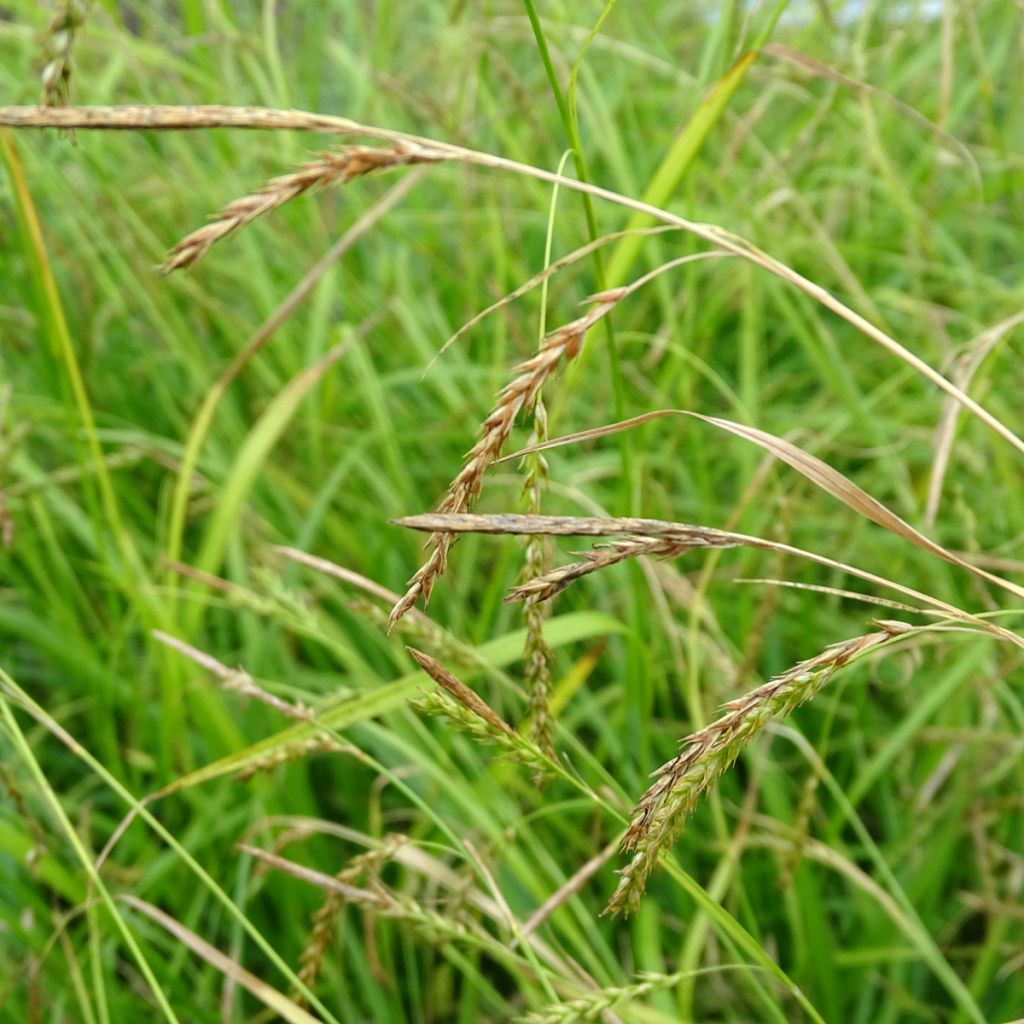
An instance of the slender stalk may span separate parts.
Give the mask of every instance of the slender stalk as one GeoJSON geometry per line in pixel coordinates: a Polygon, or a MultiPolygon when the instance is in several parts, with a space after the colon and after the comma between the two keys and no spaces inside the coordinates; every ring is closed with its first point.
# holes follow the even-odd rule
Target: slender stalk
{"type": "MultiPolygon", "coordinates": [[[[540,19],[533,0],[523,0],[526,11],[572,153],[577,178],[586,185],[590,182],[573,101],[572,108],[561,88],[540,19]]],[[[625,407],[624,389],[613,325],[606,320],[604,327],[609,356],[609,370],[612,382],[613,404],[617,417],[621,416],[625,407]]],[[[624,483],[621,502],[623,514],[632,514],[633,451],[631,443],[620,443],[624,483]]],[[[591,243],[597,241],[599,233],[591,195],[584,191],[582,200],[591,243]]],[[[609,287],[602,253],[595,249],[593,256],[595,278],[599,291],[609,287]]],[[[571,89],[571,99],[575,100],[575,88],[571,89]]]]}
{"type": "Polygon", "coordinates": [[[741,257],[798,288],[898,358],[969,411],[1024,455],[1024,441],[1000,420],[904,346],[827,291],[740,236],[712,224],[695,222],[606,188],[514,160],[460,146],[331,115],[253,107],[203,106],[127,106],[107,107],[0,107],[0,125],[27,128],[76,128],[106,130],[191,130],[214,127],[249,129],[314,131],[379,138],[394,142],[409,141],[444,150],[450,159],[478,166],[507,171],[551,184],[557,184],[641,213],[684,230],[725,251],[741,257]]]}
{"type": "Polygon", "coordinates": [[[25,736],[13,714],[7,698],[0,698],[0,715],[16,749],[28,768],[88,877],[97,890],[125,944],[143,976],[164,1019],[173,1024],[178,1024],[178,1019],[135,937],[124,920],[75,828],[49,783],[25,736]]]}

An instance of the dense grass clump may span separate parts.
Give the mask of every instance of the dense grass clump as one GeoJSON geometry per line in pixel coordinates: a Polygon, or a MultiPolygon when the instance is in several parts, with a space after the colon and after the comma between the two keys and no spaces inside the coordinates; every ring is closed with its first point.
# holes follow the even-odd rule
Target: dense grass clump
{"type": "Polygon", "coordinates": [[[0,959],[3,1021],[437,1021],[1008,1022],[1024,1014],[1024,658],[1024,423],[1020,410],[1024,217],[1024,21],[1011,3],[508,3],[56,4],[49,13],[20,0],[0,13],[0,959]]]}

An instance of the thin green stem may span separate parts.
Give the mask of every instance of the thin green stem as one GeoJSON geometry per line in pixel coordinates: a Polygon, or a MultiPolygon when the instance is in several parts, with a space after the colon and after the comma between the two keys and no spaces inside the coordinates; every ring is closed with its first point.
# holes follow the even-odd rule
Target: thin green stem
{"type": "MultiPolygon", "coordinates": [[[[572,92],[573,104],[572,110],[560,84],[534,0],[524,0],[524,4],[551,89],[573,156],[575,170],[580,182],[589,183],[589,177],[575,112],[575,88],[572,92]]],[[[606,318],[604,325],[608,348],[614,407],[617,417],[625,407],[624,391],[613,325],[606,318]]],[[[632,451],[630,442],[619,444],[623,462],[625,486],[623,493],[624,513],[631,505],[632,451]]],[[[592,197],[584,191],[582,199],[590,241],[596,241],[599,235],[592,197]]],[[[598,248],[592,255],[598,291],[607,287],[603,256],[598,248]]]]}
{"type": "MultiPolygon", "coordinates": [[[[229,916],[238,922],[265,956],[322,1016],[328,1024],[340,1024],[337,1020],[298,977],[271,944],[256,928],[216,881],[162,823],[94,757],[21,688],[10,675],[0,668],[0,682],[17,703],[77,756],[149,826],[169,846],[226,910],[229,916]]],[[[84,863],[87,871],[114,915],[122,930],[124,926],[95,868],[86,856],[84,863]]],[[[80,848],[80,841],[60,808],[59,813],[70,831],[69,836],[77,852],[80,848]]],[[[5,719],[11,715],[5,700],[0,706],[5,719]]],[[[41,773],[33,757],[32,764],[41,773]]],[[[168,1019],[176,1022],[173,1012],[168,1019]]]]}
{"type": "MultiPolygon", "coordinates": [[[[135,937],[125,922],[78,834],[46,777],[10,707],[9,700],[0,698],[0,715],[16,749],[29,770],[92,884],[96,887],[122,938],[143,976],[165,1020],[175,1024],[179,1021],[135,937]]],[[[10,679],[0,669],[0,677],[7,683],[10,679]]]]}

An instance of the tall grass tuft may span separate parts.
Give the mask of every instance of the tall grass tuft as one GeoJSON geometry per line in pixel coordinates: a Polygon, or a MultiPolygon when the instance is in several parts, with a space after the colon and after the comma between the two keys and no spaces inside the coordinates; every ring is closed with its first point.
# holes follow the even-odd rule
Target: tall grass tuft
{"type": "MultiPolygon", "coordinates": [[[[77,39],[89,8],[62,0],[41,40],[42,105],[0,108],[1,141],[21,236],[0,247],[0,979],[3,1012],[24,1020],[73,1017],[93,1024],[159,1011],[166,1020],[893,1020],[988,1024],[1020,1015],[1021,452],[1012,358],[1024,297],[1008,259],[1023,210],[1015,190],[1018,26],[1007,6],[725,4],[711,24],[614,3],[556,20],[533,4],[480,18],[471,5],[411,7],[408,19],[343,1],[254,11],[185,0],[172,38],[160,6],[97,5],[89,30],[107,54],[95,95],[118,106],[69,107],[77,39]],[[175,137],[38,151],[10,129],[319,132],[344,144],[301,164],[297,142],[275,134],[282,165],[292,166],[178,239],[183,180],[206,209],[219,209],[210,153],[246,173],[266,140],[175,137]],[[331,198],[275,217],[275,249],[244,227],[297,198],[389,170],[416,168],[333,242],[331,198]],[[534,334],[520,306],[586,301],[534,334]],[[590,330],[603,321],[609,374],[596,373],[590,330]],[[444,618],[426,605],[446,572],[453,587],[444,618]],[[417,571],[409,537],[385,521],[429,534],[417,571]],[[556,556],[561,537],[596,537],[591,550],[556,556]],[[227,91],[269,106],[196,105],[227,91]],[[862,629],[862,602],[901,616],[862,629]],[[559,190],[577,192],[584,209],[554,213],[559,190]],[[331,841],[367,849],[339,869],[331,841]],[[202,276],[159,279],[209,256],[202,276]],[[482,380],[505,381],[487,412],[482,380]]],[[[0,83],[13,98],[35,43],[1,17],[0,83]]]]}

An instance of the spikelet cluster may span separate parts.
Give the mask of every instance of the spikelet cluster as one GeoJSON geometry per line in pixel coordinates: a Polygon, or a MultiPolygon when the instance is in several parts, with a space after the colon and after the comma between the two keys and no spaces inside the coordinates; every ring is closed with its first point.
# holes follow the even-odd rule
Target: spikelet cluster
{"type": "Polygon", "coordinates": [[[291,173],[273,178],[256,191],[233,201],[216,215],[210,223],[189,234],[169,251],[160,269],[165,274],[192,264],[202,257],[213,244],[240,229],[255,219],[307,192],[346,182],[382,170],[415,164],[436,162],[447,158],[439,152],[411,143],[404,143],[389,147],[347,146],[325,153],[291,173]]]}
{"type": "MultiPolygon", "coordinates": [[[[341,890],[330,889],[323,903],[315,912],[307,943],[300,955],[298,977],[308,989],[312,990],[321,971],[326,951],[330,943],[335,919],[347,902],[347,897],[341,890]]],[[[397,850],[406,840],[405,836],[398,834],[389,834],[378,846],[355,858],[335,875],[336,880],[348,886],[356,887],[367,876],[374,880],[378,877],[382,866],[393,858],[397,850]]],[[[294,992],[293,999],[301,1005],[305,1005],[306,999],[300,992],[294,992]]]]}
{"type": "Polygon", "coordinates": [[[89,6],[87,0],[60,0],[56,11],[41,35],[39,61],[41,88],[40,104],[44,106],[63,106],[69,102],[71,89],[73,51],[76,38],[85,23],[89,6]]]}
{"type": "MultiPolygon", "coordinates": [[[[551,685],[551,652],[544,636],[544,627],[551,614],[551,604],[532,599],[524,604],[525,631],[523,678],[529,697],[529,735],[532,741],[549,756],[553,756],[551,714],[549,696],[551,685]]],[[[528,512],[536,515],[541,513],[542,495],[548,472],[547,461],[541,453],[533,453],[524,460],[525,475],[522,494],[528,512]]],[[[521,578],[527,581],[543,575],[551,569],[552,553],[549,539],[540,535],[527,535],[524,539],[524,558],[521,578]]],[[[543,443],[548,437],[546,408],[542,399],[537,400],[534,412],[534,427],[530,445],[543,443]]],[[[543,780],[542,773],[533,779],[538,786],[543,780]]]]}
{"type": "Polygon", "coordinates": [[[677,557],[694,546],[691,542],[657,537],[635,537],[610,542],[583,553],[580,560],[537,575],[531,574],[525,583],[512,589],[506,597],[506,602],[525,601],[535,603],[548,601],[578,579],[624,560],[642,556],[667,557],[677,557]]]}
{"type": "Polygon", "coordinates": [[[603,988],[567,1001],[554,1004],[544,1009],[515,1018],[514,1024],[577,1024],[602,1020],[605,1014],[624,1001],[633,1001],[676,986],[687,977],[686,971],[673,974],[642,974],[639,981],[629,985],[603,988]]]}
{"type": "Polygon", "coordinates": [[[880,631],[831,645],[818,655],[799,664],[761,686],[724,705],[722,717],[682,740],[679,754],[654,772],[655,781],[636,804],[621,846],[634,854],[630,862],[620,873],[620,880],[605,912],[633,912],[636,908],[649,876],[660,856],[674,841],[687,818],[703,795],[733,763],[740,752],[772,721],[789,715],[794,709],[814,697],[837,670],[858,655],[912,628],[904,623],[886,621],[880,631]]]}
{"type": "Polygon", "coordinates": [[[506,722],[474,691],[456,678],[433,659],[421,652],[407,648],[427,674],[437,682],[440,689],[423,694],[419,699],[410,702],[419,712],[432,717],[443,717],[455,728],[481,741],[496,745],[505,756],[524,765],[532,770],[535,778],[543,778],[551,769],[551,758],[532,740],[518,733],[506,722]]]}
{"type": "MultiPolygon", "coordinates": [[[[563,359],[570,361],[580,353],[586,332],[611,309],[622,295],[617,292],[598,295],[596,303],[585,315],[559,328],[546,337],[535,354],[516,367],[514,377],[500,393],[494,408],[482,425],[480,438],[467,455],[462,469],[452,482],[437,508],[439,513],[461,513],[471,507],[481,490],[485,471],[499,456],[520,413],[531,410],[539,398],[542,387],[563,359]]],[[[392,610],[390,620],[392,627],[422,597],[425,604],[429,599],[435,582],[446,570],[449,552],[456,537],[450,532],[437,532],[428,539],[429,557],[409,581],[409,589],[392,610]]]]}

